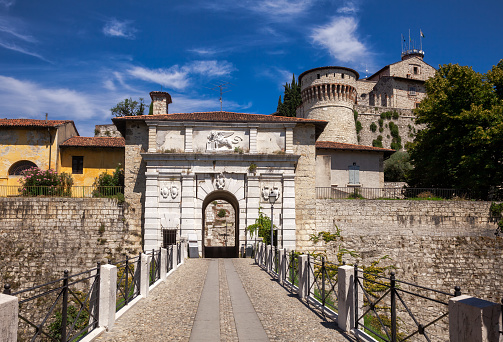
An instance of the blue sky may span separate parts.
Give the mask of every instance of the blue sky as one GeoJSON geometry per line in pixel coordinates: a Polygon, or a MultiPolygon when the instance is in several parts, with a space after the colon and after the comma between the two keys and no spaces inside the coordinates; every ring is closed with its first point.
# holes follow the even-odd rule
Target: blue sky
{"type": "Polygon", "coordinates": [[[503,1],[494,1],[365,0],[236,0],[135,1],[129,0],[45,1],[0,0],[0,117],[44,119],[46,111],[51,119],[74,119],[81,136],[92,136],[95,124],[111,123],[110,108],[126,97],[143,97],[150,104],[149,91],[163,89],[173,96],[170,112],[214,111],[221,109],[215,85],[228,82],[228,92],[223,95],[223,110],[267,114],[274,112],[285,82],[311,68],[329,65],[345,66],[356,69],[362,77],[400,59],[402,33],[408,38],[409,28],[418,48],[420,28],[424,34],[423,47],[426,62],[435,67],[440,64],[453,63],[472,66],[477,72],[486,72],[503,57],[502,23],[503,1]]]}

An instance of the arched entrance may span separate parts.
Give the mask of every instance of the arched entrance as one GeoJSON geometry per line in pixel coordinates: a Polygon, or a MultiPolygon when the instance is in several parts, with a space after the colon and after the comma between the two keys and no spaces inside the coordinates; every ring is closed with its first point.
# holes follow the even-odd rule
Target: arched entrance
{"type": "Polygon", "coordinates": [[[238,257],[239,247],[239,203],[235,196],[228,191],[218,190],[207,195],[203,202],[202,209],[202,247],[203,257],[208,258],[233,258],[238,257]]]}

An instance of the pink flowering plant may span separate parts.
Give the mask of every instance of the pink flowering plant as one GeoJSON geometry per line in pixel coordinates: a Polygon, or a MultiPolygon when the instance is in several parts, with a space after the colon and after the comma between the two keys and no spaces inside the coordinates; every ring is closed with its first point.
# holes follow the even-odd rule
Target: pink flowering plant
{"type": "Polygon", "coordinates": [[[42,170],[37,167],[33,167],[23,171],[21,179],[19,180],[22,185],[20,191],[25,196],[71,196],[71,189],[73,182],[71,175],[64,173],[59,174],[55,171],[51,169],[46,170],[42,170]]]}

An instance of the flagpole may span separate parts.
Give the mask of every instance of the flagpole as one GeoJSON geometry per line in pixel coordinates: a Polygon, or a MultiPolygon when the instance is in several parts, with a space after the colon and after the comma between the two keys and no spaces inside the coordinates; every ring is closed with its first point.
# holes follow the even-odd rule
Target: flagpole
{"type": "Polygon", "coordinates": [[[410,50],[410,41],[411,43],[410,34],[410,28],[409,31],[409,37],[408,46],[408,50],[410,50]]]}
{"type": "Polygon", "coordinates": [[[422,31],[420,28],[420,46],[422,52],[422,31]]]}

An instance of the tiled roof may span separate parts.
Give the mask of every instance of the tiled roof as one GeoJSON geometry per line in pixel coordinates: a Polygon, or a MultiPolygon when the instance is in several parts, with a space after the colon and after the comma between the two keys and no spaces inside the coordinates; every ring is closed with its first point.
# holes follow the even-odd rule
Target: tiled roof
{"type": "Polygon", "coordinates": [[[264,123],[310,123],[316,125],[316,135],[319,136],[327,124],[327,121],[316,120],[292,117],[288,117],[258,114],[252,114],[229,112],[206,112],[184,113],[180,113],[153,115],[131,116],[113,118],[112,121],[124,137],[125,133],[125,125],[126,121],[148,121],[152,120],[167,121],[181,121],[204,122],[234,122],[245,123],[249,122],[264,123]]]}
{"type": "Polygon", "coordinates": [[[0,119],[0,127],[28,127],[53,128],[69,123],[73,124],[73,120],[48,120],[22,119],[0,119]]]}
{"type": "Polygon", "coordinates": [[[315,146],[318,148],[328,149],[341,150],[358,151],[379,152],[383,152],[386,154],[391,154],[395,152],[395,150],[383,148],[352,144],[335,142],[327,141],[317,141],[315,146]]]}
{"type": "Polygon", "coordinates": [[[282,122],[305,123],[328,123],[325,121],[314,120],[292,117],[288,117],[258,114],[252,114],[229,112],[219,112],[205,112],[183,113],[164,114],[118,117],[112,119],[113,121],[134,120],[151,120],[174,121],[184,121],[207,122],[259,122],[278,123],[282,122]]]}
{"type": "Polygon", "coordinates": [[[86,147],[119,148],[125,148],[125,139],[121,137],[80,137],[75,136],[70,138],[63,142],[60,146],[63,147],[86,147]]]}

